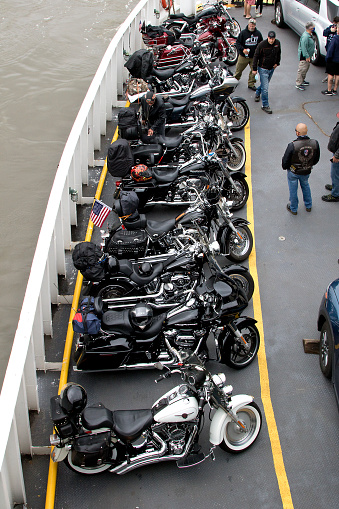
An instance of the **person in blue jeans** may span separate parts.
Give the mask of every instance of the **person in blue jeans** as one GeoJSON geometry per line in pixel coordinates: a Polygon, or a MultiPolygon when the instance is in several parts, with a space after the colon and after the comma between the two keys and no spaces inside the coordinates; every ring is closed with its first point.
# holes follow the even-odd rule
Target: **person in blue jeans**
{"type": "Polygon", "coordinates": [[[253,74],[256,75],[258,71],[260,78],[260,86],[256,89],[255,102],[259,102],[261,94],[262,98],[262,110],[269,114],[273,114],[269,105],[268,96],[268,92],[269,84],[275,69],[280,64],[281,54],[281,50],[280,41],[276,39],[276,35],[274,31],[270,30],[267,39],[258,44],[253,57],[253,74]]]}
{"type": "MultiPolygon", "coordinates": [[[[331,160],[331,176],[332,184],[326,184],[325,188],[331,192],[330,194],[322,196],[322,200],[328,202],[339,202],[339,123],[338,121],[332,132],[328,145],[328,150],[334,154],[331,160]]],[[[339,118],[339,111],[336,116],[339,118]]]]}
{"type": "Polygon", "coordinates": [[[287,175],[289,191],[289,202],[286,207],[289,212],[293,215],[297,215],[298,205],[298,183],[302,190],[304,203],[307,212],[311,212],[312,206],[312,199],[310,186],[308,181],[313,167],[320,160],[320,149],[318,141],[310,138],[306,135],[308,130],[306,124],[300,123],[295,128],[297,138],[293,142],[289,143],[282,159],[282,168],[287,171],[287,175]]]}

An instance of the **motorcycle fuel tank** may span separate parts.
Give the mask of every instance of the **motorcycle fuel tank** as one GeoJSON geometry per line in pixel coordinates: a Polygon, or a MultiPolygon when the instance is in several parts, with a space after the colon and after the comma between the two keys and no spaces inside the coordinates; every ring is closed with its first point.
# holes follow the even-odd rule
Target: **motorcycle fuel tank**
{"type": "Polygon", "coordinates": [[[159,423],[176,423],[190,421],[196,418],[198,414],[198,403],[196,399],[192,394],[189,388],[185,385],[180,385],[171,390],[154,403],[153,407],[154,415],[154,420],[159,423]]]}

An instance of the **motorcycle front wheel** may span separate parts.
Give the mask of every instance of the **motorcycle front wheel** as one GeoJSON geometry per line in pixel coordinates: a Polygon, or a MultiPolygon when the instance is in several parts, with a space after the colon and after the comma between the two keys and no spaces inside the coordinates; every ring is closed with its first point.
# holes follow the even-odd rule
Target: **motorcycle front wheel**
{"type": "Polygon", "coordinates": [[[228,201],[232,201],[231,210],[238,210],[242,208],[246,203],[248,199],[249,195],[249,188],[247,182],[242,178],[237,179],[236,177],[232,177],[233,180],[236,187],[237,191],[232,186],[228,184],[226,188],[224,186],[223,195],[228,201]]]}
{"type": "Polygon", "coordinates": [[[223,109],[223,115],[225,119],[225,122],[232,122],[233,124],[231,128],[232,131],[238,131],[244,128],[247,123],[249,119],[250,114],[248,105],[247,105],[246,101],[233,100],[234,109],[230,107],[226,102],[223,109]]]}
{"type": "Polygon", "coordinates": [[[234,152],[230,150],[228,154],[227,168],[232,172],[233,171],[240,171],[244,167],[246,160],[246,153],[244,145],[240,142],[238,141],[232,142],[231,140],[232,147],[235,153],[234,152]]]}
{"type": "Polygon", "coordinates": [[[229,277],[233,279],[244,292],[248,301],[252,298],[254,290],[254,282],[253,278],[250,273],[249,271],[245,272],[241,270],[237,271],[238,270],[232,270],[232,272],[227,272],[227,270],[224,270],[225,274],[229,277]]]}
{"type": "Polygon", "coordinates": [[[229,30],[229,34],[235,38],[237,38],[240,33],[241,29],[241,27],[238,21],[234,18],[232,18],[232,22],[231,26],[229,30]]]}
{"type": "Polygon", "coordinates": [[[103,464],[98,466],[92,467],[83,467],[75,465],[72,461],[72,451],[70,451],[67,456],[64,460],[64,462],[69,469],[75,472],[85,475],[93,475],[101,473],[108,470],[111,466],[111,464],[103,464]]]}
{"type": "Polygon", "coordinates": [[[238,50],[235,44],[233,45],[231,45],[227,50],[226,56],[223,59],[224,63],[225,63],[230,66],[235,64],[238,58],[238,50]]]}
{"type": "Polygon", "coordinates": [[[249,323],[238,324],[238,330],[246,342],[246,345],[242,340],[235,338],[227,340],[221,352],[221,362],[234,369],[240,370],[248,366],[253,361],[257,354],[260,344],[260,335],[257,327],[253,324],[248,324],[249,323]]]}
{"type": "Polygon", "coordinates": [[[261,430],[262,420],[261,410],[255,402],[252,402],[240,408],[236,412],[236,417],[246,428],[245,430],[239,425],[233,421],[227,422],[224,433],[223,440],[219,446],[226,451],[235,454],[239,453],[249,448],[256,440],[261,430]]]}
{"type": "Polygon", "coordinates": [[[248,258],[252,250],[253,244],[253,237],[251,232],[249,228],[245,225],[241,226],[236,226],[238,232],[234,232],[230,229],[227,230],[227,232],[224,231],[221,237],[220,245],[221,253],[225,254],[227,258],[231,260],[236,262],[240,262],[248,258]]]}

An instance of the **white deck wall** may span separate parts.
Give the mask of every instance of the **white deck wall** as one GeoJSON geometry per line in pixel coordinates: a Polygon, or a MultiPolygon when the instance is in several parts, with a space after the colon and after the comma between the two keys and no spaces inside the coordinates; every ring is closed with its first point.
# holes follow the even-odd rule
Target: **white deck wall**
{"type": "MultiPolygon", "coordinates": [[[[77,213],[76,204],[70,200],[69,188],[77,190],[80,204],[84,202],[82,195],[82,185],[88,183],[88,167],[94,166],[94,150],[100,150],[101,135],[106,135],[106,122],[112,119],[112,107],[126,105],[122,99],[123,85],[129,75],[124,67],[124,52],[131,54],[142,47],[142,40],[139,31],[139,23],[143,21],[153,25],[159,24],[168,14],[160,5],[159,0],[141,0],[117,32],[110,44],[95,75],[73,126],[60,161],[46,210],[34,257],[18,324],[0,398],[0,509],[10,509],[16,504],[26,504],[26,495],[21,464],[21,454],[33,454],[29,417],[29,410],[39,411],[39,397],[36,370],[47,370],[49,366],[45,358],[44,335],[53,336],[51,304],[59,304],[58,285],[58,275],[65,275],[65,251],[71,248],[71,225],[77,224],[77,213]],[[156,18],[155,12],[160,10],[160,19],[156,18]]],[[[176,10],[188,14],[195,12],[195,0],[175,0],[176,10]]],[[[34,444],[41,446],[48,444],[34,444]]]]}

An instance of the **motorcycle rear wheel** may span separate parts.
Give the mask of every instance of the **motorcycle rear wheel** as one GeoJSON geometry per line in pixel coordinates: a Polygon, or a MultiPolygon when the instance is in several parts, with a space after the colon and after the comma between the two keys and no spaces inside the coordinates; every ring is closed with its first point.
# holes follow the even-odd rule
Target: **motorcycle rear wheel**
{"type": "Polygon", "coordinates": [[[227,423],[225,428],[223,440],[219,446],[224,450],[233,454],[241,453],[243,451],[249,448],[256,440],[261,430],[262,420],[261,410],[255,402],[252,402],[238,409],[236,413],[236,418],[246,426],[246,431],[243,431],[241,427],[232,421],[227,423]]]}
{"type": "Polygon", "coordinates": [[[101,465],[96,467],[83,467],[74,465],[72,461],[72,451],[70,451],[67,456],[64,460],[64,462],[69,469],[77,473],[84,475],[95,475],[103,472],[108,470],[111,466],[111,464],[110,463],[101,465]]]}
{"type": "Polygon", "coordinates": [[[246,341],[247,342],[247,346],[240,340],[234,338],[233,341],[229,339],[224,346],[221,355],[221,362],[234,369],[240,370],[248,366],[253,361],[257,354],[260,344],[260,335],[258,329],[254,324],[250,324],[246,323],[238,324],[238,329],[246,341]]]}
{"type": "Polygon", "coordinates": [[[238,270],[233,270],[229,274],[226,269],[224,272],[237,283],[240,288],[245,292],[246,297],[249,302],[251,298],[252,298],[254,290],[254,282],[253,278],[250,273],[251,272],[245,272],[241,270],[237,271],[238,270]]]}
{"type": "Polygon", "coordinates": [[[223,194],[228,200],[233,202],[231,210],[238,210],[244,207],[248,199],[249,195],[249,188],[247,182],[242,178],[232,177],[236,187],[238,191],[238,194],[230,184],[224,191],[223,194]]]}
{"type": "Polygon", "coordinates": [[[98,286],[98,291],[96,295],[101,297],[103,299],[110,299],[122,297],[126,295],[131,293],[134,289],[133,285],[129,284],[126,282],[120,281],[122,282],[117,282],[109,284],[103,283],[98,286]]]}
{"type": "Polygon", "coordinates": [[[248,258],[252,250],[253,244],[253,238],[252,234],[250,230],[245,224],[241,226],[236,226],[238,234],[229,229],[226,234],[224,231],[220,243],[221,253],[226,254],[226,257],[231,260],[236,262],[240,262],[248,258]]]}
{"type": "Polygon", "coordinates": [[[250,116],[249,108],[246,101],[233,100],[234,107],[235,109],[229,107],[226,102],[223,109],[223,115],[226,122],[232,122],[233,124],[231,128],[232,131],[238,131],[244,128],[248,121],[250,116]]]}

